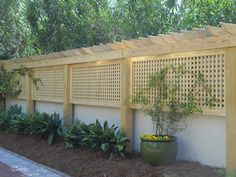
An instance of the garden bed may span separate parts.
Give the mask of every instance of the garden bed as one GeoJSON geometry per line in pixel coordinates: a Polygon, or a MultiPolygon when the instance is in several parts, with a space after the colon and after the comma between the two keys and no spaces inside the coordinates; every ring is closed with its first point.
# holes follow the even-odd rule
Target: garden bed
{"type": "Polygon", "coordinates": [[[22,155],[28,158],[68,174],[75,177],[144,177],[222,177],[219,172],[223,170],[216,169],[206,166],[201,165],[197,163],[183,162],[178,162],[174,165],[170,166],[162,166],[156,167],[145,164],[139,156],[129,156],[125,159],[118,158],[114,160],[108,160],[106,156],[101,152],[96,151],[96,152],[86,149],[81,148],[75,149],[66,149],[64,143],[58,143],[48,147],[47,141],[38,138],[26,136],[11,134],[4,132],[0,132],[0,146],[7,149],[22,155]]]}

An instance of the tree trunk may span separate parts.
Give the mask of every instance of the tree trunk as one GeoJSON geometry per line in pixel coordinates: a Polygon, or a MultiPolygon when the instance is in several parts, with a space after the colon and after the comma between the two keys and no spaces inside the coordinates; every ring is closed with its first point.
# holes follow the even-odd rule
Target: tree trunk
{"type": "Polygon", "coordinates": [[[0,99],[0,109],[4,109],[5,111],[6,107],[6,100],[7,99],[4,98],[0,99]]]}

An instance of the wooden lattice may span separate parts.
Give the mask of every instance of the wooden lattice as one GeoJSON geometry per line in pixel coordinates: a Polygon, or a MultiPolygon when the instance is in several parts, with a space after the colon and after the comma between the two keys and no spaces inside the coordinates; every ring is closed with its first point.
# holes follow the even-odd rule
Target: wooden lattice
{"type": "Polygon", "coordinates": [[[64,94],[64,68],[63,66],[60,66],[56,67],[52,67],[37,69],[34,70],[34,76],[35,78],[39,78],[42,82],[42,85],[39,85],[39,87],[38,90],[34,84],[33,91],[33,100],[49,101],[56,102],[63,102],[64,94]]]}
{"type": "Polygon", "coordinates": [[[81,104],[103,105],[110,106],[119,106],[120,104],[121,86],[120,88],[121,78],[121,66],[120,62],[114,62],[107,64],[97,64],[99,63],[73,65],[72,68],[72,103],[81,104]]]}
{"type": "MultiPolygon", "coordinates": [[[[196,88],[197,92],[196,96],[198,100],[200,106],[206,114],[225,114],[225,55],[221,53],[217,54],[212,54],[193,56],[169,57],[149,57],[135,58],[132,63],[132,96],[136,95],[141,89],[147,86],[151,74],[160,71],[161,68],[171,65],[176,66],[183,66],[183,69],[186,70],[191,71],[191,74],[187,74],[183,76],[180,80],[180,86],[181,90],[177,94],[176,96],[178,100],[185,101],[183,95],[189,91],[191,85],[195,79],[191,77],[194,74],[203,74],[207,85],[211,90],[211,97],[215,97],[216,99],[214,106],[210,107],[206,102],[210,95],[200,87],[196,88]]],[[[153,89],[145,95],[149,100],[154,101],[157,90],[153,89]]],[[[169,81],[175,79],[175,74],[170,72],[167,76],[169,81]]]]}
{"type": "Polygon", "coordinates": [[[26,76],[20,76],[19,78],[19,82],[21,87],[21,91],[19,95],[18,94],[17,99],[26,99],[27,92],[26,87],[26,76]]]}

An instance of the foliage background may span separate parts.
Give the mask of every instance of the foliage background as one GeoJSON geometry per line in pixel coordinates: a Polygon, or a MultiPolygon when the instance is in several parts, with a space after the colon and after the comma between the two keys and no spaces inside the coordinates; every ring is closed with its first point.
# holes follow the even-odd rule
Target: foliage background
{"type": "Polygon", "coordinates": [[[135,38],[142,36],[155,35],[172,31],[179,31],[183,29],[190,29],[209,25],[218,26],[220,22],[236,23],[236,0],[20,0],[0,0],[0,59],[9,59],[31,55],[35,55],[75,48],[82,47],[126,39],[135,38]]]}

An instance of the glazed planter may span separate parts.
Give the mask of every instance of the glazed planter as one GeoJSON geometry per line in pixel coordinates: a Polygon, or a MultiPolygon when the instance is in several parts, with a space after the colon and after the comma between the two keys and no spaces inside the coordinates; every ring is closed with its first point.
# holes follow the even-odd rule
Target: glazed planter
{"type": "Polygon", "coordinates": [[[152,165],[168,165],[173,164],[176,160],[177,155],[178,151],[177,139],[175,136],[171,136],[170,139],[166,140],[149,140],[142,137],[140,138],[141,140],[141,145],[140,143],[141,149],[141,151],[143,159],[146,163],[148,163],[152,165]]]}

